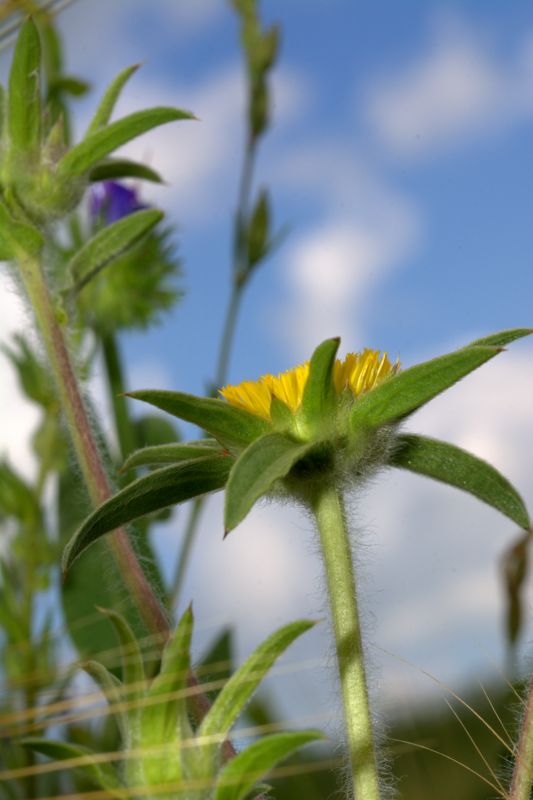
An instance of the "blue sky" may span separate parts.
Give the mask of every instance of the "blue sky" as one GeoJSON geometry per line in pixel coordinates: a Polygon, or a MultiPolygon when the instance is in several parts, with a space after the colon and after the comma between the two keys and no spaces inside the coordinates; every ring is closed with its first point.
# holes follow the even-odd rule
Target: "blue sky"
{"type": "MultiPolygon", "coordinates": [[[[388,351],[407,365],[449,350],[487,332],[532,323],[533,165],[531,146],[533,55],[533,14],[527,2],[361,2],[264,2],[266,19],[281,23],[283,47],[274,81],[275,119],[260,154],[257,182],[271,189],[276,222],[291,229],[283,247],[258,271],[245,299],[229,373],[234,382],[287,368],[305,358],[324,337],[342,334],[344,352],[368,346],[388,351]]],[[[227,5],[216,0],[188,3],[113,0],[99,5],[80,0],[61,16],[71,71],[92,76],[97,92],[127,63],[146,62],[124,93],[119,113],[162,102],[191,109],[200,119],[153,132],[128,148],[129,154],[148,159],[169,180],[168,188],[143,187],[144,198],[161,204],[179,230],[186,296],[172,317],[146,335],[128,335],[123,342],[131,388],[162,387],[202,393],[214,370],[217,346],[229,291],[231,225],[242,141],[243,80],[235,20],[227,5]]],[[[456,687],[472,672],[488,672],[503,659],[502,606],[497,561],[516,533],[502,517],[456,492],[407,476],[391,474],[369,489],[355,513],[367,598],[363,604],[370,642],[430,670],[456,687]]],[[[320,613],[319,574],[309,522],[290,509],[261,508],[222,546],[220,499],[213,500],[206,513],[186,592],[193,597],[200,628],[211,630],[224,619],[239,623],[241,653],[287,618],[320,613]]],[[[417,414],[409,428],[453,441],[492,461],[515,482],[531,506],[532,344],[525,341],[417,414]]],[[[427,680],[376,649],[373,654],[385,697],[419,696],[428,690],[427,680]]],[[[290,690],[297,708],[306,708],[310,697],[326,695],[320,669],[309,668],[309,682],[290,690]]],[[[170,562],[185,514],[158,535],[158,546],[170,562]]],[[[20,408],[20,426],[32,421],[7,381],[2,401],[4,410],[20,408]]],[[[2,295],[4,337],[16,324],[13,294],[2,295]]],[[[10,452],[24,465],[29,459],[15,429],[4,432],[10,452]]],[[[294,659],[326,651],[327,634],[318,632],[294,659]]],[[[79,129],[95,104],[95,95],[79,105],[79,129]]]]}

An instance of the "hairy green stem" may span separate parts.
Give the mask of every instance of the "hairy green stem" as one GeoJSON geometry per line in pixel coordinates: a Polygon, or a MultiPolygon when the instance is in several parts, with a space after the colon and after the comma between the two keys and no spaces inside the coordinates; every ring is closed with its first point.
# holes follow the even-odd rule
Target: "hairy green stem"
{"type": "Polygon", "coordinates": [[[379,800],[380,796],[374,743],[357,603],[355,575],[344,509],[340,492],[333,486],[327,485],[316,493],[312,503],[320,536],[330,602],[344,710],[350,763],[354,794],[357,800],[379,800]]]}
{"type": "Polygon", "coordinates": [[[515,762],[511,787],[509,795],[509,800],[530,800],[533,783],[533,676],[529,688],[518,744],[515,755],[515,762]]]}
{"type": "MultiPolygon", "coordinates": [[[[57,386],[68,430],[92,501],[96,507],[111,496],[111,488],[91,428],[87,412],[61,328],[57,320],[53,304],[40,263],[36,260],[28,258],[20,263],[20,273],[29,299],[34,311],[36,320],[57,386]]],[[[169,622],[144,573],[124,529],[119,529],[111,536],[109,546],[129,592],[149,630],[166,638],[169,634],[169,622]]]]}

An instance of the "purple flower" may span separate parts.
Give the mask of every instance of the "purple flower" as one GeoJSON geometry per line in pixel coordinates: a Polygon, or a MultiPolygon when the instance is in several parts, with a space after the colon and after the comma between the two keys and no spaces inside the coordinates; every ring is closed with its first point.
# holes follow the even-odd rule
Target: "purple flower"
{"type": "Polygon", "coordinates": [[[134,212],[148,207],[139,201],[136,191],[115,181],[105,181],[93,187],[91,191],[89,205],[91,215],[94,221],[101,221],[105,224],[110,224],[134,212]]]}

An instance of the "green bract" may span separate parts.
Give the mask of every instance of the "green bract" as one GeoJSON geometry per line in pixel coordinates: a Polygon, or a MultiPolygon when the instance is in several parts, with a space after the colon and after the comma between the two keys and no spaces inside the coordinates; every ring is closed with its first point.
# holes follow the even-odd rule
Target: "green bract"
{"type": "Polygon", "coordinates": [[[261,496],[283,494],[311,506],[316,489],[328,483],[342,489],[358,483],[380,468],[391,466],[410,470],[463,489],[499,510],[522,528],[530,527],[529,515],[519,494],[503,476],[485,462],[453,446],[424,437],[400,434],[397,427],[415,410],[500,352],[504,345],[532,332],[527,328],[497,333],[456,351],[401,371],[393,371],[376,386],[355,398],[347,388],[339,392],[334,383],[334,365],[339,339],[326,340],[314,352],[298,407],[294,410],[275,395],[272,399],[269,419],[222,400],[201,398],[177,392],[143,390],[130,395],[203,428],[213,438],[204,444],[172,445],[138,451],[130,457],[128,464],[168,464],[143,476],[102,505],[80,527],[66,549],[62,566],[66,571],[83,550],[102,535],[116,527],[171,504],[226,487],[225,530],[230,531],[240,523],[261,496]]]}
{"type": "Polygon", "coordinates": [[[66,144],[63,119],[50,112],[41,98],[41,43],[35,23],[30,18],[23,25],[16,43],[9,79],[0,160],[0,183],[4,204],[0,209],[0,258],[15,259],[34,254],[42,245],[38,228],[42,223],[63,217],[79,203],[88,182],[120,175],[158,180],[159,176],[154,172],[127,160],[113,162],[108,158],[116,149],[153,128],[172,121],[194,118],[191,113],[176,108],[158,107],[138,111],[111,123],[110,118],[123,86],[136,69],[136,65],[125,70],[114,80],[106,92],[82,141],[69,149],[66,144]]]}
{"type": "Polygon", "coordinates": [[[123,680],[119,680],[99,662],[87,662],[84,668],[106,696],[120,732],[122,751],[112,763],[100,763],[97,753],[87,748],[41,738],[26,739],[22,742],[26,747],[63,763],[82,770],[91,783],[105,790],[112,798],[157,797],[163,800],[242,800],[273,767],[303,745],[324,738],[320,732],[312,730],[268,735],[250,745],[225,764],[224,748],[231,728],[271,667],[293,641],[315,624],[309,621],[296,621],[281,628],[265,640],[221,688],[214,702],[196,728],[190,723],[188,706],[192,704],[199,688],[189,686],[190,668],[190,651],[193,628],[192,609],[186,611],[164,649],[158,674],[151,680],[147,676],[138,642],[124,618],[116,612],[101,609],[113,626],[120,645],[123,680]]]}

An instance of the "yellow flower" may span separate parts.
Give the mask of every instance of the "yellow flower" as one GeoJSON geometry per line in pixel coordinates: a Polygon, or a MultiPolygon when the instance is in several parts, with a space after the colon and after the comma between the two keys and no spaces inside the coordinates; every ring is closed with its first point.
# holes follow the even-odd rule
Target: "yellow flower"
{"type": "MultiPolygon", "coordinates": [[[[229,403],[270,421],[270,408],[273,395],[284,402],[294,414],[300,405],[309,372],[309,361],[276,376],[268,374],[255,381],[245,381],[235,386],[229,385],[218,391],[229,403]]],[[[336,359],[333,370],[333,377],[335,388],[338,394],[348,387],[355,398],[370,390],[399,368],[399,363],[391,364],[386,353],[366,349],[359,353],[348,353],[343,361],[336,359]]]]}

